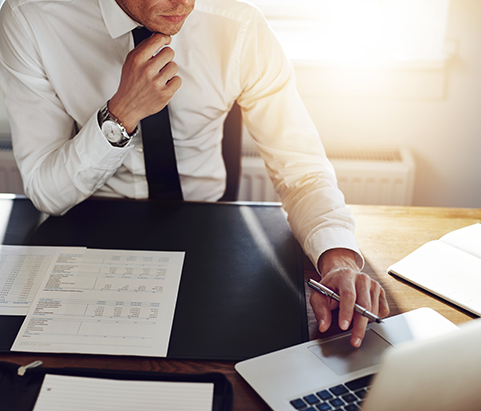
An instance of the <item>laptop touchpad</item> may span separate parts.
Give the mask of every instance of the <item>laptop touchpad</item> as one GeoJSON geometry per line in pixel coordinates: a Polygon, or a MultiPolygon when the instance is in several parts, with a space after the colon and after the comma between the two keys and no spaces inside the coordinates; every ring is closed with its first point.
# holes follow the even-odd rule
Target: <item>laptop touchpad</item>
{"type": "Polygon", "coordinates": [[[360,348],[355,348],[350,345],[350,335],[343,336],[308,348],[334,372],[338,375],[342,375],[360,370],[364,368],[379,364],[384,350],[391,346],[388,343],[372,330],[367,330],[362,344],[360,348]]]}

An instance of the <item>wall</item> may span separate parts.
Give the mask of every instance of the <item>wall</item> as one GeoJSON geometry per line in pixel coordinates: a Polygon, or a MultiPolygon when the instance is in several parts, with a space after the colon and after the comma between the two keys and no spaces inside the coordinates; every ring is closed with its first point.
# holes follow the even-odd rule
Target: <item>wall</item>
{"type": "MultiPolygon", "coordinates": [[[[343,96],[339,93],[326,96],[316,96],[306,93],[303,98],[325,145],[337,144],[358,146],[363,145],[400,146],[409,147],[414,157],[417,165],[413,205],[424,206],[448,206],[481,208],[481,0],[451,0],[451,7],[446,38],[457,41],[458,49],[448,63],[445,73],[443,96],[437,98],[364,96],[343,96]]],[[[313,71],[297,68],[298,82],[306,83],[306,75],[312,76],[313,71]]],[[[326,70],[318,70],[317,76],[326,75],[326,70]]],[[[315,83],[316,79],[312,77],[307,79],[315,83]]]]}

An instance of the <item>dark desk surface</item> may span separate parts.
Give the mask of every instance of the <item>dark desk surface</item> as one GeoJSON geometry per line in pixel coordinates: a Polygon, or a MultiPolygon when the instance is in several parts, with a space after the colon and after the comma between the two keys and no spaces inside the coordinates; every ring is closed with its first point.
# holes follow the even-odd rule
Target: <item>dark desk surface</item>
{"type": "Polygon", "coordinates": [[[249,205],[218,203],[97,200],[84,201],[61,217],[50,217],[26,237],[22,244],[49,246],[84,246],[89,248],[170,251],[184,251],[185,256],[168,351],[169,359],[241,360],[300,343],[308,340],[308,332],[302,266],[302,253],[289,228],[284,214],[279,206],[254,204],[249,205]]]}
{"type": "MultiPolygon", "coordinates": [[[[429,240],[436,239],[453,230],[481,221],[481,210],[473,209],[373,206],[350,206],[356,218],[356,234],[360,248],[366,260],[365,271],[381,282],[387,293],[392,315],[397,314],[421,307],[431,307],[458,325],[475,317],[474,316],[429,294],[386,274],[386,268],[429,240]]],[[[138,370],[189,373],[198,373],[215,371],[224,373],[234,386],[234,410],[269,410],[263,402],[235,371],[233,361],[203,361],[148,358],[131,358],[102,356],[46,355],[18,354],[0,354],[0,360],[14,362],[20,364],[27,364],[41,357],[45,365],[51,367],[64,367],[68,366],[128,370],[138,370]]],[[[21,239],[28,235],[41,216],[26,202],[15,213],[19,216],[25,213],[31,215],[8,229],[4,241],[10,244],[22,244],[21,239]]],[[[308,316],[310,339],[321,337],[311,310],[308,304],[308,316]]],[[[306,279],[315,275],[314,269],[304,256],[304,274],[306,279]]],[[[323,336],[338,333],[339,329],[335,326],[323,336]]],[[[0,201],[0,213],[4,212],[7,206],[0,201]]],[[[307,288],[306,292],[308,298],[311,290],[307,288]]],[[[4,233],[0,225],[0,236],[4,233]]]]}

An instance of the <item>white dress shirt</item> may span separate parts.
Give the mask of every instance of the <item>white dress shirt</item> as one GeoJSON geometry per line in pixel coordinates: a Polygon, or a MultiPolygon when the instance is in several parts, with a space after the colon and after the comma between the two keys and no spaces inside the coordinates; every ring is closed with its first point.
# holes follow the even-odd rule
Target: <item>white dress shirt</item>
{"type": "MultiPolygon", "coordinates": [[[[231,0],[197,0],[195,8],[171,43],[183,83],[169,104],[173,135],[184,200],[216,201],[224,192],[226,175],[221,152],[221,143],[224,119],[236,99],[242,110],[244,123],[254,138],[288,216],[293,233],[315,265],[321,253],[328,249],[341,247],[358,251],[354,235],[354,221],[337,186],[333,168],[326,157],[317,132],[297,92],[292,67],[259,10],[241,1],[231,0]]],[[[140,134],[125,148],[112,147],[100,130],[97,119],[98,109],[117,92],[124,60],[134,46],[131,31],[138,25],[112,0],[5,0],[0,17],[0,79],[11,124],[14,151],[24,182],[25,192],[39,210],[58,216],[92,195],[146,199],[148,194],[140,134]]]]}

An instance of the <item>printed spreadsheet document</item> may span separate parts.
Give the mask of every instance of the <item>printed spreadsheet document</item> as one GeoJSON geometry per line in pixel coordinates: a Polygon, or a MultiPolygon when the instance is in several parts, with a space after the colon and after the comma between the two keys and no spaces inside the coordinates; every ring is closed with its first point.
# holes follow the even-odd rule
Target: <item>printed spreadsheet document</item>
{"type": "Polygon", "coordinates": [[[36,294],[40,284],[49,267],[52,260],[56,254],[62,250],[68,250],[68,248],[52,247],[0,245],[0,315],[14,315],[23,316],[27,315],[30,306],[36,294]]]}
{"type": "Polygon", "coordinates": [[[108,250],[68,247],[56,251],[32,301],[27,315],[11,349],[12,351],[33,352],[77,353],[151,356],[166,357],[185,252],[108,250]]]}

